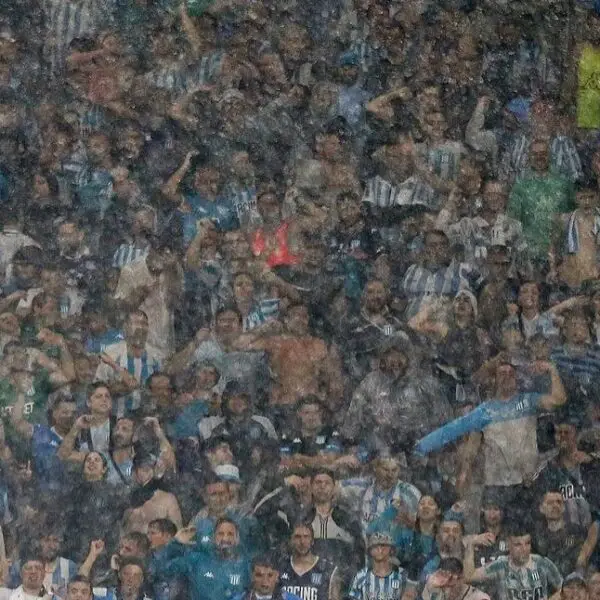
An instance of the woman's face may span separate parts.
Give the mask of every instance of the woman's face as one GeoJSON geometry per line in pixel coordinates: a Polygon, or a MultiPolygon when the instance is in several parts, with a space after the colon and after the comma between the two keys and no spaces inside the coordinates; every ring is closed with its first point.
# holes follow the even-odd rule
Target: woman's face
{"type": "Polygon", "coordinates": [[[50,190],[48,182],[46,178],[39,174],[34,175],[32,195],[34,200],[48,198],[50,195],[50,190]]]}
{"type": "Polygon", "coordinates": [[[532,308],[537,310],[539,303],[539,292],[536,284],[525,284],[520,288],[518,300],[519,306],[523,309],[527,309],[532,308]]]}
{"type": "Polygon", "coordinates": [[[236,300],[248,300],[252,298],[254,291],[254,284],[251,278],[245,274],[240,274],[235,278],[233,289],[236,300]]]}
{"type": "Polygon", "coordinates": [[[453,307],[455,318],[471,321],[473,320],[473,308],[471,302],[467,296],[462,295],[454,300],[453,307]]]}
{"type": "Polygon", "coordinates": [[[418,504],[417,515],[420,521],[430,521],[434,520],[438,518],[440,514],[440,510],[434,498],[430,496],[423,496],[418,504]]]}
{"type": "Polygon", "coordinates": [[[134,477],[137,484],[141,486],[146,485],[154,476],[154,468],[150,465],[143,464],[136,467],[134,473],[134,477]]]}
{"type": "Polygon", "coordinates": [[[107,469],[104,463],[102,456],[96,452],[90,452],[85,459],[83,467],[83,472],[84,478],[88,481],[97,481],[103,479],[107,469]]]}

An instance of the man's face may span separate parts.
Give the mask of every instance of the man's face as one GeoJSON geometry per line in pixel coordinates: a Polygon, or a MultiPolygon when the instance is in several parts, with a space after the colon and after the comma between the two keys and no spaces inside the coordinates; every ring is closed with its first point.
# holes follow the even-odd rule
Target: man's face
{"type": "Polygon", "coordinates": [[[425,242],[425,256],[428,263],[435,266],[444,264],[447,260],[449,253],[449,244],[447,239],[443,234],[432,232],[427,235],[425,242]]]}
{"type": "Polygon", "coordinates": [[[314,503],[322,503],[331,502],[334,496],[335,484],[334,480],[326,473],[316,475],[312,480],[311,489],[314,503]]]}
{"type": "Polygon", "coordinates": [[[216,466],[230,464],[232,464],[233,460],[233,454],[228,442],[221,442],[213,449],[209,453],[209,457],[211,465],[216,466]]]}
{"type": "Polygon", "coordinates": [[[57,294],[63,291],[65,284],[65,277],[63,272],[56,268],[44,268],[41,273],[41,284],[45,291],[52,294],[57,294]]]}
{"type": "Polygon", "coordinates": [[[518,302],[519,306],[524,309],[533,309],[537,310],[539,303],[539,292],[536,284],[525,284],[521,286],[519,291],[518,302]]]}
{"type": "Polygon", "coordinates": [[[289,333],[298,336],[307,335],[309,324],[309,317],[307,308],[303,306],[301,307],[295,307],[290,311],[288,313],[285,318],[285,324],[289,333]]]}
{"type": "Polygon", "coordinates": [[[218,193],[220,184],[220,173],[215,169],[210,167],[198,168],[194,178],[194,186],[197,192],[203,197],[207,199],[215,199],[218,193]]]}
{"type": "Polygon", "coordinates": [[[40,539],[40,549],[42,557],[45,561],[50,562],[54,560],[59,554],[60,547],[61,541],[60,537],[56,535],[50,535],[40,539]]]}
{"type": "Polygon", "coordinates": [[[317,404],[312,404],[306,403],[301,406],[298,411],[298,416],[302,429],[313,430],[319,430],[322,426],[322,412],[321,407],[317,404]]]}
{"type": "Polygon", "coordinates": [[[0,39],[0,61],[5,63],[9,63],[13,62],[16,58],[17,54],[17,43],[9,39],[4,39],[0,39]]]}
{"type": "Polygon", "coordinates": [[[589,190],[588,189],[577,192],[576,197],[576,203],[578,207],[583,210],[592,210],[598,206],[598,192],[594,190],[589,190]]]}
{"type": "Polygon", "coordinates": [[[440,112],[431,112],[425,116],[424,128],[431,140],[436,141],[442,139],[445,134],[447,126],[445,116],[440,112]]]}
{"type": "Polygon", "coordinates": [[[392,458],[378,459],[374,470],[376,483],[383,489],[390,489],[398,480],[400,473],[400,466],[397,460],[392,458]]]}
{"type": "Polygon", "coordinates": [[[128,128],[119,137],[117,143],[117,150],[119,151],[119,155],[124,157],[129,160],[134,160],[139,157],[144,144],[144,140],[142,134],[134,129],[128,128]]]}
{"type": "Polygon", "coordinates": [[[21,575],[23,587],[29,590],[39,589],[42,587],[45,574],[44,564],[42,562],[35,560],[30,560],[23,565],[21,571],[21,575]]]}
{"type": "Polygon", "coordinates": [[[287,77],[284,66],[279,56],[275,53],[264,53],[259,60],[258,65],[259,70],[266,84],[277,88],[286,84],[287,84],[287,77]]]}
{"type": "Polygon", "coordinates": [[[17,261],[13,263],[13,271],[16,278],[25,284],[29,284],[34,282],[38,273],[38,268],[34,265],[29,263],[17,261]]]}
{"type": "Polygon", "coordinates": [[[236,394],[229,399],[227,403],[228,408],[231,413],[236,416],[241,416],[247,413],[249,406],[249,398],[244,394],[236,394]]]}
{"type": "Polygon", "coordinates": [[[459,522],[452,521],[443,521],[440,527],[440,549],[446,552],[453,552],[462,542],[462,528],[459,522]]]}
{"type": "Polygon", "coordinates": [[[157,527],[153,525],[149,525],[147,534],[150,544],[150,545],[153,550],[162,547],[168,543],[172,538],[172,537],[169,533],[160,531],[157,527]]]}
{"type": "Polygon", "coordinates": [[[372,559],[378,562],[383,561],[387,559],[391,556],[392,552],[392,547],[388,545],[382,545],[378,545],[374,546],[369,549],[369,554],[372,559]]]}
{"type": "Polygon", "coordinates": [[[251,277],[245,274],[239,274],[234,280],[233,289],[234,295],[236,299],[243,300],[252,300],[254,293],[254,283],[251,277]]]}
{"type": "Polygon", "coordinates": [[[119,571],[119,577],[123,594],[127,596],[132,595],[141,588],[143,581],[143,571],[138,565],[128,564],[119,571]]]}
{"type": "Polygon", "coordinates": [[[280,45],[282,53],[285,59],[291,62],[295,63],[302,60],[304,57],[309,44],[309,38],[307,32],[302,28],[298,26],[287,26],[285,29],[285,33],[280,45]]]}
{"type": "Polygon", "coordinates": [[[141,347],[145,347],[148,335],[148,319],[142,315],[134,313],[129,316],[125,329],[125,336],[128,343],[135,346],[141,347]]]}
{"type": "Polygon", "coordinates": [[[386,307],[387,299],[387,292],[383,283],[379,281],[372,281],[367,283],[363,296],[363,303],[366,310],[372,313],[380,313],[386,307]]]}
{"type": "Polygon", "coordinates": [[[514,367],[511,365],[506,364],[502,364],[497,367],[496,374],[496,388],[499,390],[512,390],[516,388],[516,373],[514,367]]]}
{"type": "Polygon", "coordinates": [[[226,232],[224,239],[224,253],[229,260],[248,260],[250,257],[250,246],[245,236],[242,232],[226,232]]]}
{"type": "Polygon", "coordinates": [[[256,594],[261,595],[269,596],[273,594],[279,578],[279,572],[271,567],[264,565],[256,565],[253,570],[252,575],[252,582],[253,590],[256,594]]]}
{"type": "Polygon", "coordinates": [[[214,542],[216,547],[221,550],[228,550],[237,547],[239,541],[237,528],[231,523],[225,522],[220,524],[215,531],[214,538],[214,542]]]}
{"type": "Polygon", "coordinates": [[[90,137],[88,143],[88,157],[92,163],[92,164],[99,165],[109,158],[110,154],[110,143],[108,137],[103,134],[97,134],[90,137]]]}
{"type": "Polygon", "coordinates": [[[76,250],[80,245],[83,240],[83,232],[80,231],[75,223],[62,223],[58,230],[57,239],[59,247],[62,252],[66,252],[76,250]]]}
{"type": "Polygon", "coordinates": [[[216,482],[208,485],[205,490],[205,500],[209,511],[213,514],[221,514],[229,505],[231,498],[230,491],[227,482],[216,482]]]}
{"type": "Polygon", "coordinates": [[[361,217],[361,209],[360,202],[352,197],[346,196],[339,199],[337,203],[338,216],[343,226],[349,227],[357,223],[361,217]]]}
{"type": "Polygon", "coordinates": [[[147,235],[152,234],[155,229],[155,215],[153,211],[143,209],[135,213],[132,225],[132,232],[136,235],[142,234],[147,235]]]}
{"type": "Polygon", "coordinates": [[[570,451],[577,448],[577,432],[576,427],[568,423],[561,423],[556,426],[555,431],[555,442],[559,451],[570,451]]]}
{"type": "Polygon", "coordinates": [[[77,581],[68,584],[66,600],[92,600],[91,584],[81,581],[77,581]]]}
{"type": "Polygon", "coordinates": [[[302,526],[295,528],[290,539],[290,544],[292,553],[298,556],[307,556],[311,551],[313,543],[313,533],[311,528],[302,526]]]}
{"type": "Polygon", "coordinates": [[[125,418],[120,418],[117,422],[113,430],[112,435],[113,441],[115,448],[120,449],[129,447],[132,444],[134,431],[134,424],[132,420],[125,418]]]}
{"type": "Polygon", "coordinates": [[[509,555],[512,562],[517,566],[522,566],[526,564],[529,559],[531,552],[531,535],[526,535],[522,536],[509,538],[509,555]]]}
{"type": "Polygon", "coordinates": [[[484,517],[484,521],[487,527],[496,527],[501,524],[502,518],[502,510],[496,506],[490,505],[483,508],[484,517]]]}
{"type": "Polygon", "coordinates": [[[586,344],[590,340],[590,335],[588,323],[585,317],[578,315],[569,318],[566,324],[565,331],[565,336],[566,340],[569,344],[578,345],[586,344]]]}
{"type": "Polygon", "coordinates": [[[549,163],[549,151],[547,143],[538,143],[540,142],[532,144],[530,151],[529,162],[530,167],[535,171],[540,172],[544,172],[548,169],[549,163]]]}
{"type": "Polygon", "coordinates": [[[125,558],[143,558],[143,554],[139,546],[136,541],[126,536],[119,539],[119,544],[118,553],[120,557],[125,558]]]}
{"type": "Polygon", "coordinates": [[[4,365],[12,371],[25,371],[29,369],[29,361],[26,349],[20,346],[14,345],[4,350],[6,351],[3,360],[4,365]]]}
{"type": "Polygon", "coordinates": [[[218,315],[216,322],[216,333],[218,337],[226,338],[237,335],[241,330],[241,325],[237,313],[230,311],[224,311],[218,315]]]}
{"type": "Polygon", "coordinates": [[[19,337],[20,333],[20,323],[18,318],[15,314],[11,313],[4,313],[0,315],[0,333],[3,333],[13,337],[19,337]]]}
{"type": "Polygon", "coordinates": [[[498,182],[488,182],[485,186],[483,192],[483,201],[485,206],[491,211],[495,213],[503,213],[505,210],[508,198],[506,189],[502,183],[498,182]]]}
{"type": "Polygon", "coordinates": [[[547,493],[545,495],[540,509],[543,515],[549,520],[555,521],[561,519],[564,513],[565,508],[564,505],[564,499],[560,493],[547,493]]]}
{"type": "Polygon", "coordinates": [[[408,360],[405,354],[397,350],[390,350],[384,354],[381,360],[381,370],[385,373],[397,379],[405,375],[408,367],[408,360]]]}
{"type": "Polygon", "coordinates": [[[150,386],[150,391],[152,396],[163,403],[168,403],[171,397],[172,392],[173,392],[169,378],[166,376],[156,376],[151,379],[150,386]]]}
{"type": "Polygon", "coordinates": [[[94,390],[88,401],[88,405],[92,413],[104,415],[109,415],[112,408],[112,399],[109,391],[107,387],[100,386],[94,390]]]}

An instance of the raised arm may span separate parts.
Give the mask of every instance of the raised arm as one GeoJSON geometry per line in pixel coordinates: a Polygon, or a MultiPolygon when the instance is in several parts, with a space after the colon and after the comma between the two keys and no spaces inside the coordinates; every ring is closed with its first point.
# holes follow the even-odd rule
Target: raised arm
{"type": "Polygon", "coordinates": [[[75,448],[76,441],[82,430],[89,428],[89,415],[82,415],[76,420],[68,434],[64,438],[58,450],[57,454],[60,459],[64,461],[83,463],[83,462],[87,453],[76,451],[75,448]]]}
{"type": "Polygon", "coordinates": [[[179,185],[190,168],[193,157],[197,155],[197,151],[189,151],[186,155],[181,165],[173,174],[161,188],[162,193],[170,200],[177,205],[181,204],[182,198],[178,191],[179,185]]]}
{"type": "Polygon", "coordinates": [[[533,364],[532,371],[537,374],[548,373],[551,378],[551,388],[550,393],[542,396],[539,402],[540,408],[550,411],[554,410],[564,405],[567,400],[566,392],[560,376],[556,368],[551,362],[539,361],[533,364]]]}

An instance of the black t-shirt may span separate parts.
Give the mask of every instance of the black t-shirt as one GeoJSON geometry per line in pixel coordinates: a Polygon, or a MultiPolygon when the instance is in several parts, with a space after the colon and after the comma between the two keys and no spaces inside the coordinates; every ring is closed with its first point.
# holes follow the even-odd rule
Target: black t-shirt
{"type": "Polygon", "coordinates": [[[281,569],[280,574],[280,581],[284,590],[299,597],[303,600],[328,600],[332,577],[337,568],[335,565],[325,559],[319,557],[313,568],[302,575],[298,575],[292,566],[291,559],[287,559],[281,569]]]}
{"type": "Polygon", "coordinates": [[[343,450],[343,445],[338,431],[330,427],[326,426],[321,429],[315,437],[306,437],[299,431],[282,434],[281,439],[280,448],[281,454],[290,455],[299,454],[307,456],[316,456],[324,452],[330,452],[341,453],[343,450]]]}
{"type": "Polygon", "coordinates": [[[576,567],[576,563],[579,553],[587,535],[586,530],[580,526],[567,524],[561,529],[555,532],[549,531],[545,523],[536,528],[534,543],[535,552],[550,559],[557,567],[564,577],[573,572],[576,567]]]}

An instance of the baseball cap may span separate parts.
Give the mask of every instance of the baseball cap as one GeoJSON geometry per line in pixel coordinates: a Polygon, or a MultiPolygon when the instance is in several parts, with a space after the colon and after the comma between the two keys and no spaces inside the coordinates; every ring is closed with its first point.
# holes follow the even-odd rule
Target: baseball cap
{"type": "Polygon", "coordinates": [[[218,465],[214,470],[216,475],[222,480],[233,483],[241,483],[241,481],[238,467],[234,465],[230,464],[218,465]]]}
{"type": "Polygon", "coordinates": [[[382,532],[378,532],[373,534],[368,537],[368,548],[370,549],[373,547],[382,545],[391,546],[395,546],[395,542],[390,534],[382,532]]]}

